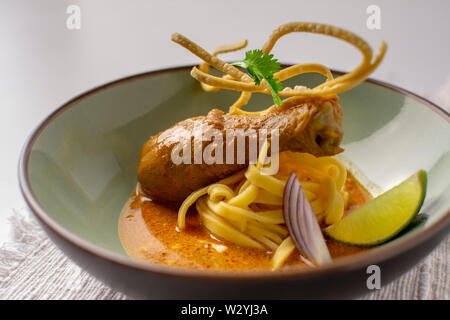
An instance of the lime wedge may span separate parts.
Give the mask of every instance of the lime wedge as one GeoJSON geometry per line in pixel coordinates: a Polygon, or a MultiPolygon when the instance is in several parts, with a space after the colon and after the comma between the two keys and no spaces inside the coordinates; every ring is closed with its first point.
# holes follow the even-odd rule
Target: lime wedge
{"type": "Polygon", "coordinates": [[[337,241],[353,245],[362,246],[369,246],[383,243],[391,239],[405,228],[415,217],[419,211],[425,198],[427,182],[427,175],[425,171],[421,170],[403,182],[362,206],[355,210],[335,224],[330,226],[323,230],[328,237],[337,241]]]}

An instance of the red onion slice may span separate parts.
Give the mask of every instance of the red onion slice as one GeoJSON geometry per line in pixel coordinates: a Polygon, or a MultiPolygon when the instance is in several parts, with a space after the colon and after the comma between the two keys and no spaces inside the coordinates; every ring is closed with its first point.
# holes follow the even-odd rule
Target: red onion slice
{"type": "Polygon", "coordinates": [[[292,238],[298,249],[310,259],[319,265],[331,262],[331,257],[313,209],[308,201],[295,172],[292,172],[285,186],[283,200],[283,210],[285,222],[292,238]]]}

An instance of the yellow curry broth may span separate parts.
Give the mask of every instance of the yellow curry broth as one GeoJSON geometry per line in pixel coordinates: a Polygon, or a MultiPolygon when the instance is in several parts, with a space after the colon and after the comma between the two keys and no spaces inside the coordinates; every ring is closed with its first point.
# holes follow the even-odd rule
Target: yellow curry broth
{"type": "MultiPolygon", "coordinates": [[[[207,230],[203,227],[197,214],[193,208],[186,217],[186,229],[181,232],[177,229],[177,208],[159,204],[138,193],[132,195],[124,207],[119,220],[119,236],[123,246],[128,255],[135,259],[189,268],[236,271],[272,269],[272,253],[258,249],[239,247],[231,243],[217,239],[209,234],[207,230]]],[[[347,213],[371,199],[369,193],[349,174],[345,184],[345,188],[349,195],[349,209],[345,212],[347,213]]],[[[367,249],[341,244],[327,239],[327,245],[333,258],[354,254],[367,249]]],[[[289,257],[282,268],[290,268],[306,264],[297,252],[289,257]]]]}

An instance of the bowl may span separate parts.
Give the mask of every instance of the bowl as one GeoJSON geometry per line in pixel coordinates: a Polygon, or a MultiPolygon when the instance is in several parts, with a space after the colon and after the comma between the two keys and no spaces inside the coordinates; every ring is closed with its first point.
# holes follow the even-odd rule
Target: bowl
{"type": "MultiPolygon", "coordinates": [[[[421,211],[427,217],[390,242],[358,255],[338,259],[331,264],[314,268],[303,268],[282,272],[269,271],[249,273],[207,272],[136,261],[128,257],[122,247],[118,235],[118,220],[122,207],[135,188],[140,148],[150,136],[185,118],[205,114],[213,107],[226,110],[238,96],[237,92],[223,90],[213,93],[203,92],[198,83],[189,75],[190,65],[139,74],[108,83],[77,96],[54,111],[36,128],[26,142],[20,158],[19,171],[20,186],[26,202],[54,243],[80,266],[102,281],[134,298],[173,299],[220,298],[284,299],[289,298],[352,298],[370,292],[367,287],[368,265],[380,266],[382,286],[387,284],[417,264],[447,235],[450,227],[450,135],[449,114],[427,100],[407,91],[379,81],[368,80],[357,87],[340,95],[340,101],[344,111],[344,139],[345,157],[352,161],[367,178],[382,189],[387,190],[419,169],[427,169],[429,176],[427,196],[421,211]]],[[[271,104],[271,97],[255,94],[247,110],[261,109],[271,104]]],[[[321,75],[307,74],[295,79],[296,83],[312,86],[324,80],[321,75]]]]}

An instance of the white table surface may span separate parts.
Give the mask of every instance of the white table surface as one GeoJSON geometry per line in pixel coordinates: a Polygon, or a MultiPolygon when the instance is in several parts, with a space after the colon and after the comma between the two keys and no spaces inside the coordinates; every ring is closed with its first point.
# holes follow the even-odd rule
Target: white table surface
{"type": "MultiPolygon", "coordinates": [[[[209,50],[217,45],[234,42],[245,38],[249,38],[249,48],[260,48],[270,32],[278,25],[290,21],[315,21],[329,23],[351,30],[364,37],[376,50],[383,39],[389,47],[385,60],[372,77],[389,82],[419,93],[432,92],[442,85],[450,73],[450,43],[448,33],[450,29],[450,1],[443,0],[425,1],[348,0],[334,1],[248,1],[238,0],[216,1],[96,1],[38,0],[32,1],[0,0],[0,107],[2,112],[0,127],[0,244],[12,237],[7,220],[13,209],[25,207],[17,182],[17,161],[24,141],[33,128],[48,114],[64,102],[81,92],[103,83],[132,74],[168,66],[198,62],[196,58],[170,41],[170,33],[177,31],[188,36],[209,50]],[[376,3],[381,9],[381,30],[368,30],[366,26],[366,7],[376,3]],[[81,30],[66,29],[66,9],[71,3],[81,7],[81,30]]],[[[360,62],[360,55],[356,50],[342,42],[321,36],[296,34],[282,39],[273,51],[277,58],[286,62],[319,62],[336,69],[350,70],[360,62]]],[[[227,56],[231,59],[241,59],[244,53],[227,56]]]]}

